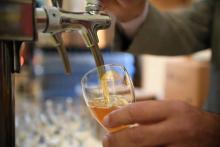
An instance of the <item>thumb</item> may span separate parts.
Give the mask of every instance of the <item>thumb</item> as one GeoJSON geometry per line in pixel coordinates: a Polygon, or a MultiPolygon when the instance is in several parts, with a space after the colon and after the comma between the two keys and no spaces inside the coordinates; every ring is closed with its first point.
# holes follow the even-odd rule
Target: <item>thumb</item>
{"type": "Polygon", "coordinates": [[[123,125],[136,124],[134,123],[142,124],[146,124],[158,122],[165,120],[171,113],[170,112],[169,106],[166,102],[158,101],[145,101],[143,102],[139,102],[128,105],[121,108],[112,112],[104,118],[104,125],[107,127],[115,127],[123,125]]]}

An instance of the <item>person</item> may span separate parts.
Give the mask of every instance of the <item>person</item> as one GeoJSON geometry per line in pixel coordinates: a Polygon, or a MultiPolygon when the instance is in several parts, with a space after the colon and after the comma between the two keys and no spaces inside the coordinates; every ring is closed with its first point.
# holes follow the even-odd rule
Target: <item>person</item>
{"type": "Polygon", "coordinates": [[[136,54],[173,55],[179,55],[190,54],[204,49],[211,48],[212,53],[211,66],[211,81],[210,94],[203,111],[189,105],[183,102],[177,101],[151,101],[139,102],[126,106],[114,111],[105,117],[104,124],[107,127],[115,127],[123,125],[139,124],[134,127],[116,132],[107,134],[103,140],[103,147],[193,147],[220,147],[220,59],[220,0],[198,0],[190,7],[175,13],[161,13],[152,6],[145,0],[101,0],[105,10],[112,12],[117,18],[116,33],[114,39],[114,49],[118,50],[127,51],[136,54]]]}

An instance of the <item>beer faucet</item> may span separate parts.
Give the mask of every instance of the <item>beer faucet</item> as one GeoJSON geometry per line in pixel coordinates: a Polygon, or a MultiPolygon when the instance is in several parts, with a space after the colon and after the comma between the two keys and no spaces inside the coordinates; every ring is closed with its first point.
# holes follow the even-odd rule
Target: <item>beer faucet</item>
{"type": "Polygon", "coordinates": [[[98,41],[97,32],[98,30],[108,28],[110,25],[111,20],[109,16],[105,13],[99,10],[101,9],[99,1],[92,0],[88,0],[85,12],[79,12],[81,13],[65,11],[61,9],[62,0],[52,0],[55,7],[49,8],[39,8],[35,10],[34,4],[35,0],[0,0],[0,113],[1,111],[0,120],[0,147],[15,147],[15,110],[14,87],[14,79],[13,72],[19,72],[20,63],[19,65],[19,54],[20,42],[26,41],[30,41],[32,42],[36,40],[36,32],[35,30],[46,33],[51,33],[57,44],[57,47],[63,59],[67,73],[70,73],[70,66],[66,51],[63,44],[61,37],[61,33],[67,31],[80,31],[86,43],[87,47],[91,48],[97,45],[98,41]]]}
{"type": "Polygon", "coordinates": [[[67,52],[65,48],[62,40],[61,33],[64,32],[79,31],[87,47],[90,48],[97,45],[99,41],[98,39],[97,32],[98,30],[105,29],[109,27],[111,23],[111,18],[104,12],[100,11],[101,7],[99,1],[95,0],[87,0],[86,12],[74,12],[66,11],[61,9],[62,0],[52,0],[52,3],[54,7],[37,8],[36,13],[36,27],[38,31],[45,33],[51,33],[57,45],[57,48],[62,58],[65,68],[66,73],[70,73],[71,71],[70,64],[68,59],[67,52]]]}

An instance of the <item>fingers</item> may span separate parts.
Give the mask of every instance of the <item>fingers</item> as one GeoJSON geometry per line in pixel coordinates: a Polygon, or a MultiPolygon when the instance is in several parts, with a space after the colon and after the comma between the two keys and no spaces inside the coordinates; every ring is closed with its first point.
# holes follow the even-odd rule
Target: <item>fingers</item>
{"type": "Polygon", "coordinates": [[[119,0],[117,1],[118,3],[119,4],[123,7],[129,7],[133,6],[134,8],[135,5],[144,4],[146,0],[119,0]]]}
{"type": "Polygon", "coordinates": [[[138,6],[139,9],[141,7],[137,5],[144,5],[146,2],[146,0],[101,0],[102,4],[102,7],[103,5],[106,9],[110,10],[119,11],[123,8],[127,9],[125,8],[129,8],[128,9],[134,8],[138,6]]]}
{"type": "Polygon", "coordinates": [[[124,107],[109,114],[109,115],[105,120],[109,126],[113,126],[131,124],[138,123],[137,127],[129,128],[125,129],[117,132],[111,133],[107,136],[103,142],[104,147],[126,147],[149,146],[153,146],[172,147],[179,146],[177,147],[201,145],[202,138],[198,139],[197,137],[201,130],[201,127],[197,125],[200,124],[201,112],[187,104],[181,102],[175,101],[147,101],[133,104],[124,107]],[[197,127],[200,127],[198,132],[197,127]]]}
{"type": "Polygon", "coordinates": [[[118,8],[118,4],[116,0],[101,0],[102,5],[105,9],[110,10],[115,10],[113,9],[118,8]]]}
{"type": "Polygon", "coordinates": [[[137,0],[133,1],[135,0],[118,0],[118,3],[123,7],[128,7],[134,4],[137,0]]]}
{"type": "Polygon", "coordinates": [[[120,4],[119,6],[116,0],[102,0],[102,4],[103,10],[110,12],[116,16],[116,17],[122,13],[121,10],[120,4]]]}
{"type": "Polygon", "coordinates": [[[163,123],[157,123],[159,124],[151,125],[141,125],[133,128],[125,129],[125,130],[106,135],[103,141],[103,146],[106,147],[133,147],[144,146],[144,147],[166,146],[172,138],[171,134],[170,133],[172,132],[172,128],[169,124],[163,123]]]}
{"type": "Polygon", "coordinates": [[[118,21],[123,22],[127,22],[141,15],[145,7],[146,0],[101,0],[102,6],[104,7],[103,9],[110,12],[115,15],[118,21]],[[129,16],[128,14],[129,11],[129,16]]]}
{"type": "Polygon", "coordinates": [[[167,104],[169,102],[155,101],[146,101],[144,102],[139,102],[126,106],[111,113],[104,119],[104,125],[107,127],[114,127],[123,125],[136,124],[134,123],[142,124],[146,124],[158,122],[164,120],[169,116],[170,112],[170,110],[167,104]]]}

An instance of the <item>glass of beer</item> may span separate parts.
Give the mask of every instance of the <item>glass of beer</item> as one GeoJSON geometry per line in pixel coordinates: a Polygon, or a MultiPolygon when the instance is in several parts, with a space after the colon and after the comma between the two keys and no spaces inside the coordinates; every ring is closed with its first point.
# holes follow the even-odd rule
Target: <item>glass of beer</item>
{"type": "Polygon", "coordinates": [[[117,128],[105,128],[103,125],[103,120],[106,115],[114,110],[118,109],[135,101],[134,89],[132,81],[127,71],[124,66],[120,65],[111,64],[107,65],[100,66],[89,71],[84,75],[81,81],[81,84],[84,98],[87,105],[94,118],[99,122],[99,124],[103,126],[107,131],[111,132],[118,131],[122,129],[129,127],[127,126],[121,126],[117,128]]]}

